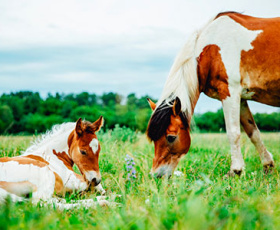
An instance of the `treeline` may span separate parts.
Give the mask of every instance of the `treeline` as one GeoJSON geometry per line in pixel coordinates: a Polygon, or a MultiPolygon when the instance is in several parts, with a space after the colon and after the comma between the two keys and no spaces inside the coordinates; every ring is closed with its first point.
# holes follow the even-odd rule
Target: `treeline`
{"type": "MultiPolygon", "coordinates": [[[[90,121],[94,121],[102,114],[105,119],[105,129],[113,129],[117,123],[120,127],[125,126],[134,130],[145,131],[151,114],[151,110],[147,102],[146,96],[138,98],[135,94],[131,94],[126,97],[112,92],[101,95],[92,94],[85,92],[78,94],[61,94],[57,93],[54,95],[49,94],[46,98],[42,98],[38,92],[21,91],[16,93],[4,94],[0,97],[0,134],[32,133],[43,132],[51,128],[52,125],[70,121],[75,121],[80,117],[90,121]]],[[[203,114],[197,114],[194,118],[193,130],[212,132],[220,132],[225,130],[224,119],[222,109],[214,113],[210,112],[203,114]]],[[[255,119],[260,129],[268,131],[280,131],[280,113],[274,113],[272,114],[256,114],[255,119]]]]}
{"type": "Polygon", "coordinates": [[[0,133],[18,133],[23,132],[27,133],[42,132],[52,127],[52,125],[70,121],[75,121],[80,117],[90,121],[94,121],[101,115],[103,115],[105,119],[105,129],[111,129],[117,124],[129,127],[134,130],[145,131],[151,112],[150,108],[145,97],[137,98],[134,93],[124,97],[116,93],[105,93],[100,96],[84,92],[77,94],[61,94],[57,93],[54,95],[49,94],[46,98],[42,98],[39,93],[35,92],[23,91],[25,92],[19,92],[7,94],[3,94],[0,98],[0,133]]]}
{"type": "MultiPolygon", "coordinates": [[[[204,132],[225,132],[225,124],[223,111],[224,110],[220,109],[216,112],[207,112],[203,114],[195,114],[194,117],[194,130],[196,130],[204,132]]],[[[280,131],[280,112],[275,112],[270,114],[262,113],[257,113],[253,115],[255,121],[257,125],[260,130],[265,131],[273,132],[280,131]]]]}

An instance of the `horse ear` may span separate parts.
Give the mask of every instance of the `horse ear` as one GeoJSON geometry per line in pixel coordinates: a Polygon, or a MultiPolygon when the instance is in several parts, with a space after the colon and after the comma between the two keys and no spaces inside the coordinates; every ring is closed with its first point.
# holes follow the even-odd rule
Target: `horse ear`
{"type": "Polygon", "coordinates": [[[147,100],[152,110],[154,111],[156,107],[156,105],[151,99],[147,98],[147,100]]]}
{"type": "Polygon", "coordinates": [[[93,123],[92,123],[91,127],[93,130],[93,132],[96,132],[100,130],[103,125],[104,121],[104,119],[101,115],[98,120],[97,120],[93,123]]]}
{"type": "Polygon", "coordinates": [[[177,98],[175,100],[172,108],[174,116],[180,115],[179,114],[181,111],[181,103],[179,97],[175,97],[177,98]]]}
{"type": "Polygon", "coordinates": [[[76,123],[76,125],[75,130],[79,137],[80,136],[83,134],[82,119],[83,118],[79,118],[76,123]]]}

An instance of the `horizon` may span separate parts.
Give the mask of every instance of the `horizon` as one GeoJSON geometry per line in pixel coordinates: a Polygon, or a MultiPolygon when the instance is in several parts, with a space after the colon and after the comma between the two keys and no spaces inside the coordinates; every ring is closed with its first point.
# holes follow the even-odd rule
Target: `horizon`
{"type": "MultiPolygon", "coordinates": [[[[53,93],[49,92],[44,95],[42,95],[39,91],[35,91],[27,90],[25,91],[17,91],[6,93],[2,93],[1,92],[0,97],[5,94],[9,94],[8,95],[13,93],[15,94],[19,92],[26,92],[39,93],[41,99],[45,100],[50,96],[51,96],[55,97],[57,93],[61,96],[66,96],[72,94],[77,95],[81,93],[85,93],[94,94],[99,97],[100,97],[104,94],[113,93],[120,94],[118,95],[122,96],[121,102],[120,104],[124,105],[126,102],[127,96],[131,94],[135,94],[135,96],[139,99],[142,97],[146,97],[157,101],[154,102],[157,102],[158,98],[155,98],[150,95],[138,95],[135,93],[131,92],[126,95],[121,94],[117,92],[110,91],[99,94],[94,92],[90,92],[84,91],[75,93],[71,92],[67,93],[61,92],[55,92],[53,93]]],[[[222,109],[222,106],[218,107],[219,106],[215,107],[210,110],[205,110],[201,111],[196,107],[194,111],[194,114],[203,114],[207,112],[216,112],[221,109],[222,109]]],[[[261,113],[271,114],[271,113],[275,112],[280,113],[280,108],[274,107],[277,109],[273,110],[270,110],[264,111],[262,107],[261,110],[254,112],[252,109],[252,114],[261,113]]],[[[263,104],[258,103],[253,101],[248,101],[249,104],[254,103],[257,105],[255,106],[261,105],[263,108],[263,104]]],[[[213,99],[215,101],[212,103],[221,103],[220,101],[213,99]]],[[[269,107],[273,107],[271,106],[266,106],[269,107]]],[[[207,95],[202,94],[205,96],[207,95]]]]}

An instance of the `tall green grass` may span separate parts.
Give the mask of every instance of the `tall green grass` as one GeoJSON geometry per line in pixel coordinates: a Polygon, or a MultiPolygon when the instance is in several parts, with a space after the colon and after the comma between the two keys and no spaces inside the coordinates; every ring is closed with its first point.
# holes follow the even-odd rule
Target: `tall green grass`
{"type": "MultiPolygon", "coordinates": [[[[7,201],[6,205],[0,206],[0,229],[93,229],[228,229],[278,229],[280,225],[280,206],[279,175],[280,167],[279,163],[280,133],[267,133],[262,135],[265,144],[274,157],[277,166],[268,174],[264,174],[258,154],[248,138],[243,134],[241,138],[242,150],[247,168],[241,177],[229,178],[223,177],[230,169],[230,148],[225,134],[193,134],[191,148],[189,152],[180,162],[177,169],[185,173],[180,177],[173,176],[170,180],[150,178],[149,174],[154,153],[153,144],[148,142],[144,134],[136,134],[127,129],[118,128],[110,132],[100,133],[98,137],[101,143],[101,150],[99,162],[102,175],[102,183],[109,197],[117,193],[123,196],[116,200],[121,203],[121,207],[109,208],[86,209],[82,208],[66,211],[60,211],[48,206],[42,207],[34,206],[30,203],[16,204],[7,201]],[[125,159],[127,154],[134,158],[137,178],[128,180],[125,159]]],[[[0,156],[15,156],[28,147],[32,137],[24,137],[2,136],[0,140],[0,156]]],[[[96,194],[89,193],[82,197],[95,199],[96,194]]],[[[69,195],[68,199],[81,199],[78,195],[69,195]]]]}

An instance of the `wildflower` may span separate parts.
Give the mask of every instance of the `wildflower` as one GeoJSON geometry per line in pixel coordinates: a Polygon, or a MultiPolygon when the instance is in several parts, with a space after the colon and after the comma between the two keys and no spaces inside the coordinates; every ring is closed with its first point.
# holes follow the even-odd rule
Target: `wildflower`
{"type": "Polygon", "coordinates": [[[128,173],[127,178],[128,176],[128,180],[130,180],[132,178],[136,178],[136,169],[134,167],[135,163],[132,157],[127,154],[125,159],[126,163],[126,169],[128,173]]]}
{"type": "Polygon", "coordinates": [[[183,176],[183,172],[176,170],[178,171],[174,171],[174,175],[178,177],[179,177],[183,176]]]}

